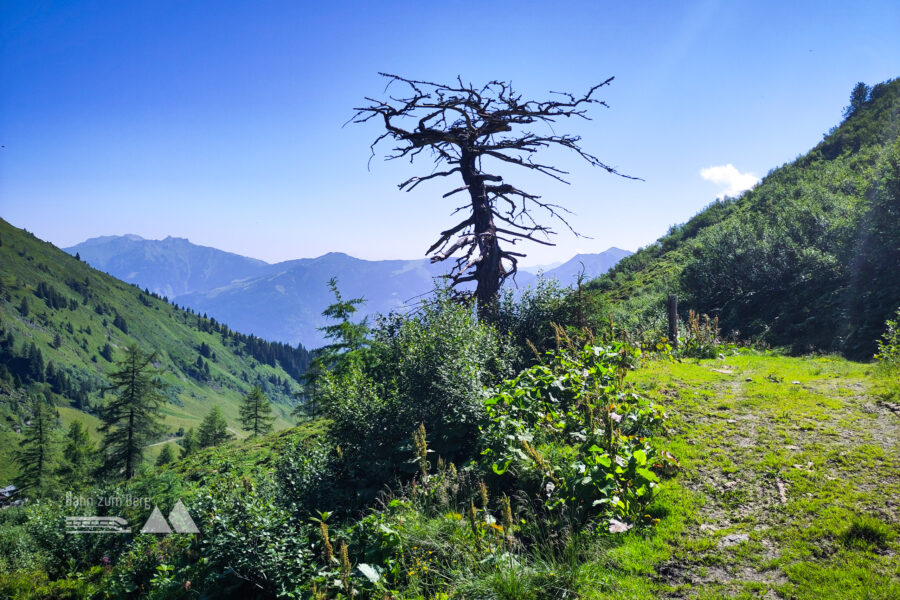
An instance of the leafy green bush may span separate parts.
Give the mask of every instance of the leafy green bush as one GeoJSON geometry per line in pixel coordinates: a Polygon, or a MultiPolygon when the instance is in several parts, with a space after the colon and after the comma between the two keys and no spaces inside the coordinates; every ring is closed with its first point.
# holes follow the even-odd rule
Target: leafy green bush
{"type": "Polygon", "coordinates": [[[634,366],[641,352],[620,342],[603,346],[588,344],[579,349],[569,348],[548,353],[548,360],[524,371],[514,379],[504,382],[486,402],[491,424],[486,430],[484,456],[495,474],[509,478],[504,487],[523,490],[533,497],[540,497],[547,510],[564,510],[580,522],[593,516],[606,515],[637,523],[644,521],[644,509],[652,498],[660,477],[652,470],[659,454],[648,439],[663,421],[663,413],[624,386],[625,372],[634,366]]]}
{"type": "Polygon", "coordinates": [[[310,532],[312,528],[292,519],[290,514],[276,500],[276,491],[269,485],[255,486],[246,481],[228,483],[199,497],[196,502],[196,511],[201,517],[204,534],[199,541],[197,568],[186,570],[181,579],[197,576],[205,583],[205,589],[219,590],[219,594],[237,597],[255,597],[262,591],[271,596],[298,597],[300,589],[316,575],[318,569],[310,532]]]}
{"type": "Polygon", "coordinates": [[[413,463],[412,432],[422,424],[431,433],[430,448],[447,461],[467,461],[476,451],[479,428],[485,421],[483,389],[511,375],[516,350],[507,338],[499,336],[494,328],[478,322],[471,308],[453,303],[446,294],[439,294],[436,300],[412,316],[392,315],[382,319],[374,330],[368,348],[359,360],[349,361],[339,370],[321,372],[316,381],[317,402],[330,421],[328,439],[306,456],[310,448],[297,448],[282,460],[277,473],[281,494],[295,515],[309,514],[316,509],[344,513],[367,506],[387,484],[412,477],[418,469],[413,463]]]}
{"type": "Polygon", "coordinates": [[[886,329],[881,338],[877,342],[877,352],[874,358],[890,370],[900,369],[900,309],[898,309],[895,320],[889,319],[886,323],[886,329]]]}
{"type": "Polygon", "coordinates": [[[515,367],[519,370],[533,364],[536,358],[529,345],[533,345],[539,353],[555,348],[555,333],[552,323],[567,324],[571,322],[571,309],[567,302],[570,295],[566,290],[561,289],[555,279],[545,279],[541,276],[536,284],[525,289],[517,296],[513,290],[507,289],[498,305],[496,328],[501,334],[508,335],[510,340],[519,351],[515,367]]]}

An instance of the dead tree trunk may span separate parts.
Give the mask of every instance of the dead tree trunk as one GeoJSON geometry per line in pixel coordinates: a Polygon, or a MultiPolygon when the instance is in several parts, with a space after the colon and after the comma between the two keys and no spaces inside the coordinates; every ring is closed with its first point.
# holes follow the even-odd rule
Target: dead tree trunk
{"type": "Polygon", "coordinates": [[[491,320],[499,293],[502,266],[500,250],[490,202],[482,174],[478,172],[475,166],[475,157],[467,152],[462,152],[460,165],[464,182],[468,188],[472,209],[473,233],[477,247],[476,255],[469,260],[477,260],[474,276],[476,283],[476,299],[480,318],[491,320]]]}
{"type": "Polygon", "coordinates": [[[361,124],[375,118],[382,121],[386,131],[372,143],[372,151],[381,140],[392,139],[397,143],[387,159],[414,158],[426,150],[433,158],[435,169],[428,175],[412,177],[397,187],[408,192],[424,181],[461,174],[464,185],[444,194],[444,198],[467,190],[471,203],[456,210],[471,210],[463,221],[444,231],[427,252],[433,262],[456,258],[448,276],[453,285],[476,281],[476,297],[480,318],[491,320],[495,314],[500,288],[504,281],[516,273],[518,259],[526,255],[508,248],[522,240],[553,246],[547,238],[553,231],[533,219],[533,209],[542,209],[574,231],[562,215],[567,209],[503,182],[502,176],[485,172],[483,162],[499,166],[505,164],[533,170],[565,183],[566,171],[535,160],[536,152],[552,146],[566,148],[591,164],[617,175],[621,174],[581,148],[579,136],[555,133],[552,124],[563,118],[577,117],[587,119],[586,110],[590,104],[606,104],[593,97],[598,89],[609,84],[612,78],[592,87],[585,95],[553,92],[553,99],[545,101],[523,100],[507,82],[492,81],[481,87],[464,84],[461,78],[449,85],[410,79],[382,73],[391,83],[402,84],[408,91],[405,97],[389,96],[387,100],[366,99],[370,104],[359,108],[351,121],[361,124]]]}

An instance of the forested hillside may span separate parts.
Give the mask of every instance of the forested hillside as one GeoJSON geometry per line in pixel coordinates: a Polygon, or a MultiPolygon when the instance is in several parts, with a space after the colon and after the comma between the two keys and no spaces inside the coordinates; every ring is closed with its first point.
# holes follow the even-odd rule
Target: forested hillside
{"type": "Polygon", "coordinates": [[[774,170],[755,188],[740,197],[716,202],[684,224],[675,226],[658,241],[627,258],[590,285],[620,322],[647,323],[662,314],[665,294],[679,293],[685,313],[689,308],[718,317],[725,334],[736,330],[742,338],[790,348],[795,352],[838,351],[855,358],[871,358],[884,323],[900,302],[900,79],[868,87],[857,87],[843,122],[827,134],[820,144],[793,162],[774,170]]]}
{"type": "Polygon", "coordinates": [[[280,427],[284,427],[298,377],[304,373],[309,359],[305,349],[267,341],[230,330],[226,325],[169,304],[166,300],[101,273],[45,242],[0,220],[0,422],[0,437],[13,442],[3,444],[0,474],[5,479],[13,465],[8,454],[18,443],[18,433],[30,416],[28,397],[41,396],[56,406],[63,421],[82,420],[92,432],[98,423],[95,415],[103,397],[108,375],[128,344],[135,343],[146,352],[158,352],[156,367],[161,369],[167,403],[163,405],[165,430],[170,434],[196,426],[213,405],[220,405],[229,423],[236,423],[239,397],[258,384],[276,403],[280,427]]]}

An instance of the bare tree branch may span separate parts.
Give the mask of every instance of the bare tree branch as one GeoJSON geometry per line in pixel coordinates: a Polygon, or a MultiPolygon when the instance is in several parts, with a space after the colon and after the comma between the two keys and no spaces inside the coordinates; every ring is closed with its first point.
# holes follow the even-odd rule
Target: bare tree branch
{"type": "Polygon", "coordinates": [[[510,83],[495,80],[477,88],[457,77],[455,84],[443,84],[380,72],[388,80],[384,91],[395,90],[385,101],[366,97],[367,105],[359,107],[348,122],[365,123],[374,118],[382,120],[385,130],[370,146],[372,153],[385,139],[395,142],[385,159],[409,158],[412,163],[427,149],[431,152],[434,169],[429,175],[411,177],[398,185],[399,190],[412,191],[422,182],[459,173],[464,184],[444,194],[444,198],[466,191],[471,202],[453,211],[470,210],[470,216],[450,229],[445,230],[428,250],[434,263],[457,257],[448,275],[454,285],[476,281],[479,310],[483,312],[497,297],[500,285],[517,271],[518,259],[525,254],[503,250],[498,242],[514,244],[521,239],[549,246],[552,242],[534,237],[555,235],[551,229],[536,222],[531,212],[538,208],[561,222],[575,235],[579,235],[563,215],[571,212],[561,206],[543,201],[538,196],[505,183],[502,177],[483,171],[483,158],[538,172],[566,184],[569,173],[559,167],[534,160],[536,153],[550,147],[564,147],[589,164],[628,179],[640,179],[622,173],[583,149],[580,136],[556,133],[553,126],[559,120],[574,117],[588,119],[587,108],[594,103],[608,108],[605,102],[595,97],[598,90],[612,83],[612,77],[592,87],[583,96],[565,92],[550,92],[553,98],[545,101],[523,100],[510,83]],[[551,134],[543,135],[532,130],[535,125],[549,126],[551,134]],[[510,229],[497,227],[495,220],[505,223],[510,229]]]}

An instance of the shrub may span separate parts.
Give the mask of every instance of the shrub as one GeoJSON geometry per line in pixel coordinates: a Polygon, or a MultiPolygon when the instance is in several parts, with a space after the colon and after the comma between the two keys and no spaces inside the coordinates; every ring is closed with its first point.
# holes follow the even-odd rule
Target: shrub
{"type": "Polygon", "coordinates": [[[190,568],[181,575],[181,579],[194,577],[202,580],[206,591],[220,590],[209,596],[257,597],[261,591],[269,596],[290,595],[311,580],[317,571],[316,559],[311,550],[312,545],[311,527],[292,520],[291,515],[277,503],[275,490],[269,485],[255,486],[246,481],[228,483],[197,498],[196,510],[202,520],[203,535],[199,540],[200,559],[191,573],[190,568]]]}
{"type": "Polygon", "coordinates": [[[719,322],[718,317],[710,319],[708,315],[701,315],[690,309],[687,321],[684,327],[684,335],[680,342],[678,354],[685,357],[704,359],[716,358],[718,354],[724,347],[719,337],[719,322]]]}
{"type": "Polygon", "coordinates": [[[510,340],[519,351],[516,363],[516,371],[531,365],[537,358],[529,347],[531,343],[540,353],[555,348],[555,332],[551,323],[569,324],[571,309],[569,299],[572,295],[561,289],[555,279],[545,279],[541,276],[536,284],[525,289],[517,296],[512,289],[507,289],[498,307],[496,327],[499,332],[509,336],[510,340]]]}
{"type": "Polygon", "coordinates": [[[652,497],[660,477],[652,470],[655,463],[668,455],[659,455],[648,438],[663,421],[663,413],[624,386],[625,373],[640,358],[640,351],[621,343],[594,345],[589,343],[579,349],[568,348],[548,353],[546,361],[522,372],[519,376],[500,385],[486,403],[491,422],[484,437],[484,459],[494,473],[507,478],[505,488],[522,490],[532,497],[540,497],[546,510],[566,511],[568,519],[580,523],[593,516],[614,516],[636,524],[644,519],[644,510],[652,497]]]}
{"type": "Polygon", "coordinates": [[[317,378],[317,401],[330,420],[330,438],[312,460],[295,457],[283,460],[278,477],[287,494],[302,487],[307,491],[290,504],[295,513],[325,508],[340,512],[364,506],[395,479],[411,479],[418,470],[413,460],[412,432],[422,424],[430,434],[429,448],[448,461],[469,460],[476,451],[479,428],[485,423],[484,389],[511,375],[514,350],[508,339],[498,335],[494,328],[478,322],[471,308],[452,303],[446,294],[439,294],[436,300],[412,316],[392,315],[380,320],[362,361],[349,361],[341,371],[325,371],[317,378]],[[325,503],[329,497],[335,504],[325,503]]]}
{"type": "Polygon", "coordinates": [[[877,342],[877,352],[874,357],[880,363],[889,370],[900,369],[900,309],[898,309],[894,320],[889,319],[886,323],[886,329],[881,338],[877,342]]]}

